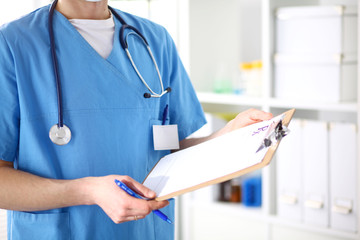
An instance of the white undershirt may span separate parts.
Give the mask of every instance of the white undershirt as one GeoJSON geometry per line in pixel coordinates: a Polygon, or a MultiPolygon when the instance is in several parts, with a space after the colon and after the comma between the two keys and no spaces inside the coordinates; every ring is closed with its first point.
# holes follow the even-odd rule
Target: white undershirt
{"type": "Polygon", "coordinates": [[[103,20],[81,19],[68,19],[71,23],[78,31],[87,42],[105,59],[109,56],[112,50],[113,46],[114,33],[115,29],[115,25],[114,20],[112,14],[111,14],[110,18],[103,20]]]}

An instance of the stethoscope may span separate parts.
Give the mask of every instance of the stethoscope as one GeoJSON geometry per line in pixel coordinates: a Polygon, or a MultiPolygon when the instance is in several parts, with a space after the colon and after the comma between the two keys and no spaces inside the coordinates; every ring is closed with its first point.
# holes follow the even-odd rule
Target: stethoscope
{"type": "MultiPolygon", "coordinates": [[[[147,41],[143,35],[134,27],[126,23],[114,9],[109,6],[108,8],[117,19],[121,22],[122,26],[120,30],[120,42],[122,47],[125,51],[131,63],[139,78],[149,91],[151,93],[144,93],[144,98],[150,98],[152,97],[159,98],[171,91],[171,88],[169,87],[164,90],[163,82],[158,66],[151,50],[147,41]],[[156,69],[158,76],[161,88],[161,93],[157,93],[153,91],[144,79],[136,66],[130,53],[128,49],[128,43],[127,43],[129,35],[134,35],[140,38],[147,49],[156,69]],[[127,34],[125,38],[123,37],[125,29],[129,29],[134,31],[127,34]]],[[[56,55],[53,28],[53,16],[55,9],[58,0],[54,0],[50,8],[48,22],[48,28],[50,40],[50,46],[55,78],[56,84],[57,93],[58,111],[58,123],[51,127],[49,132],[49,136],[52,142],[58,145],[66,145],[71,139],[71,132],[70,128],[63,123],[63,115],[62,102],[61,85],[58,68],[58,64],[56,55]]]]}

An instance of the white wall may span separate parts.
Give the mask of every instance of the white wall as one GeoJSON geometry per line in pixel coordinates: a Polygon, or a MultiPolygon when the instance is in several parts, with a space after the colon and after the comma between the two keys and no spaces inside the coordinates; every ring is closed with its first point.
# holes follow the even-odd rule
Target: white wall
{"type": "Polygon", "coordinates": [[[197,90],[206,91],[211,91],[213,78],[219,70],[219,66],[226,66],[225,71],[231,74],[238,71],[239,62],[256,60],[261,58],[261,0],[228,0],[224,1],[212,0],[192,0],[189,2],[190,16],[189,26],[190,30],[190,72],[191,78],[197,90]]]}
{"type": "Polygon", "coordinates": [[[42,6],[50,3],[50,0],[16,0],[6,1],[2,0],[4,1],[0,1],[0,25],[2,24],[18,18],[42,6]]]}

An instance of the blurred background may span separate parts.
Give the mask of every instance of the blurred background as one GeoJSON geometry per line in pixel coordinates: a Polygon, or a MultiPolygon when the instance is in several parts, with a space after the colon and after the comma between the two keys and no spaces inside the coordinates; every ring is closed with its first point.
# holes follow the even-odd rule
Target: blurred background
{"type": "MultiPolygon", "coordinates": [[[[208,124],[193,135],[205,137],[223,126],[239,112],[252,107],[272,112],[274,116],[292,108],[298,109],[289,127],[291,132],[280,146],[271,164],[262,170],[226,182],[177,197],[176,222],[176,240],[255,239],[263,240],[292,239],[325,240],[360,239],[360,216],[359,212],[360,188],[359,137],[358,130],[360,116],[358,68],[358,0],[127,0],[108,0],[111,6],[152,20],[166,27],[172,36],[206,113],[208,124]]],[[[1,0],[0,5],[0,24],[6,23],[51,2],[47,0],[1,0]]],[[[0,209],[0,240],[6,240],[6,211],[0,209]]]]}

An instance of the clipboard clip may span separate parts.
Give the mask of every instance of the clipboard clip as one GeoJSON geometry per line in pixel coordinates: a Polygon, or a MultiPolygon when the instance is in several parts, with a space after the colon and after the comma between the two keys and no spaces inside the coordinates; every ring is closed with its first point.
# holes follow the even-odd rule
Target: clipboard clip
{"type": "Polygon", "coordinates": [[[287,127],[282,125],[282,120],[280,119],[278,123],[274,122],[271,124],[269,129],[263,141],[257,150],[256,153],[262,150],[262,149],[270,147],[273,143],[275,143],[279,141],[289,133],[290,131],[287,127]]]}

